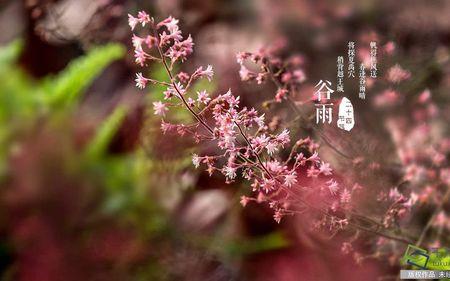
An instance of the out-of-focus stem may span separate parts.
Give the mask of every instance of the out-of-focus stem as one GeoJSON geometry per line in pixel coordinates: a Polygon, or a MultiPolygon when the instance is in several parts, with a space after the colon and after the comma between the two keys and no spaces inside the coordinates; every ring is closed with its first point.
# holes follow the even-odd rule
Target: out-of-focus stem
{"type": "Polygon", "coordinates": [[[442,209],[443,208],[445,203],[450,199],[450,187],[446,192],[443,198],[432,215],[428,221],[426,225],[422,231],[416,243],[414,244],[419,247],[420,247],[425,237],[425,236],[430,228],[436,217],[442,209]]]}

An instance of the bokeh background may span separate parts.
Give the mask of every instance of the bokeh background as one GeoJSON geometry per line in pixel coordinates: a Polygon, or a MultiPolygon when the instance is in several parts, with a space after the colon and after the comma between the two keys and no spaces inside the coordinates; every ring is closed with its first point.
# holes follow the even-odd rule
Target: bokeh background
{"type": "MultiPolygon", "coordinates": [[[[324,143],[321,153],[332,164],[338,175],[349,177],[369,190],[360,202],[366,214],[377,214],[376,195],[397,186],[422,195],[420,203],[401,226],[410,229],[411,236],[418,236],[438,205],[443,214],[437,238],[430,237],[429,244],[449,245],[448,202],[442,202],[441,192],[448,190],[448,181],[435,186],[427,176],[416,183],[414,177],[427,172],[427,161],[421,158],[414,163],[415,170],[408,170],[402,155],[411,151],[435,157],[440,146],[439,168],[448,166],[448,137],[450,72],[449,55],[450,33],[450,2],[445,0],[427,1],[235,0],[154,0],[142,1],[120,0],[0,0],[0,280],[212,280],[298,281],[302,280],[396,280],[405,244],[387,245],[347,233],[334,234],[318,233],[300,218],[288,218],[277,225],[268,206],[253,204],[244,208],[239,204],[240,196],[249,192],[248,183],[226,184],[221,176],[194,169],[189,155],[206,150],[187,140],[162,135],[151,105],[161,88],[154,87],[145,92],[135,89],[133,59],[127,15],[143,9],[159,20],[171,15],[179,18],[185,34],[191,33],[196,43],[190,66],[212,64],[215,69],[215,80],[206,86],[211,92],[222,93],[231,86],[245,104],[264,110],[263,102],[273,97],[275,86],[243,84],[240,80],[235,55],[239,51],[255,51],[280,40],[286,43],[284,57],[299,53],[304,60],[304,70],[308,78],[296,99],[306,100],[313,95],[313,86],[321,79],[336,80],[336,56],[346,54],[348,40],[364,46],[375,39],[381,48],[395,47],[379,54],[380,85],[369,88],[366,101],[355,99],[357,125],[350,135],[331,127],[321,129],[349,158],[342,157],[324,143]],[[401,84],[390,85],[382,79],[397,62],[410,73],[412,78],[401,84]],[[417,97],[428,89],[433,103],[417,107],[417,97]],[[342,252],[342,241],[354,240],[355,253],[342,252]],[[414,129],[425,124],[429,130],[414,129]]],[[[312,124],[303,124],[296,134],[311,137],[323,142],[314,130],[306,128],[312,124]]],[[[266,113],[285,117],[290,114],[279,105],[266,113]]],[[[357,84],[346,84],[346,95],[357,98],[357,84]]],[[[151,66],[153,75],[165,75],[159,65],[151,66]]],[[[314,114],[312,104],[305,104],[305,113],[314,114]]],[[[180,118],[190,118],[180,111],[180,118]]]]}

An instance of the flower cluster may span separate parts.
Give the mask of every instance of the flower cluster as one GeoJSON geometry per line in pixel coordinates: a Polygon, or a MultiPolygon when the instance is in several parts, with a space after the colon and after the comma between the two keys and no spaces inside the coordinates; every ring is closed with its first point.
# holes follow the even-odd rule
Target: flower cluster
{"type": "MultiPolygon", "coordinates": [[[[217,144],[217,155],[193,155],[192,161],[195,167],[205,166],[209,173],[219,172],[225,176],[227,183],[233,182],[240,175],[251,183],[254,197],[242,197],[242,204],[246,205],[249,201],[267,202],[274,211],[274,219],[279,222],[283,216],[296,213],[300,205],[305,203],[301,192],[305,187],[300,186],[300,173],[305,174],[303,178],[329,177],[332,173],[330,166],[319,158],[317,151],[318,145],[309,138],[299,140],[294,143],[287,159],[281,159],[278,154],[291,143],[289,130],[285,129],[277,133],[273,132],[265,122],[265,116],[253,108],[241,107],[240,97],[232,94],[231,90],[217,96],[213,96],[205,90],[195,92],[191,91],[193,83],[201,78],[211,81],[214,72],[211,66],[197,68],[193,73],[175,72],[173,66],[177,63],[183,63],[193,51],[193,41],[191,36],[184,38],[178,26],[178,20],[170,17],[158,23],[145,12],[139,12],[137,18],[129,14],[129,25],[133,31],[139,25],[150,27],[143,30],[144,35],[134,34],[132,38],[136,63],[140,66],[146,66],[150,60],[163,65],[168,75],[169,82],[160,81],[146,77],[141,73],[136,74],[136,86],[142,90],[150,83],[163,85],[167,88],[164,94],[164,100],[154,102],[154,114],[165,117],[171,107],[182,107],[189,111],[196,121],[191,124],[173,124],[162,119],[161,128],[164,133],[174,133],[182,136],[191,135],[196,142],[211,141],[217,144]]],[[[294,59],[287,67],[280,64],[270,55],[270,51],[261,51],[259,57],[244,53],[238,54],[238,59],[241,63],[250,56],[254,62],[262,62],[267,71],[277,71],[284,82],[291,87],[304,80],[304,76],[300,70],[290,71],[288,67],[301,63],[294,59]]],[[[263,81],[268,74],[261,73],[257,75],[250,72],[244,75],[245,69],[242,65],[241,77],[263,81]]],[[[337,196],[338,183],[330,178],[327,184],[330,196],[337,196]]],[[[346,197],[344,201],[350,200],[346,197]]]]}
{"type": "Polygon", "coordinates": [[[260,84],[267,80],[270,80],[276,83],[278,89],[275,94],[274,101],[279,103],[283,100],[287,98],[289,94],[296,90],[300,84],[306,80],[306,76],[301,67],[304,65],[304,58],[300,55],[296,55],[284,60],[279,55],[284,47],[285,43],[281,41],[268,48],[262,48],[255,53],[245,52],[241,52],[236,55],[237,62],[240,66],[239,74],[242,81],[255,81],[260,84]],[[250,70],[251,65],[257,70],[250,70]]]}
{"type": "MultiPolygon", "coordinates": [[[[409,183],[410,187],[410,194],[409,198],[404,195],[399,193],[397,189],[393,189],[389,194],[389,198],[394,201],[400,201],[403,209],[409,210],[412,205],[416,203],[421,204],[430,204],[438,206],[450,198],[450,192],[447,187],[450,183],[450,171],[448,159],[450,152],[450,139],[442,136],[445,133],[437,129],[432,134],[432,129],[430,125],[438,115],[438,110],[431,98],[431,91],[425,90],[418,95],[414,102],[413,118],[419,125],[414,125],[409,128],[406,126],[407,121],[400,118],[393,118],[388,119],[388,128],[389,128],[397,148],[397,154],[404,168],[404,173],[403,180],[409,183]],[[423,149],[416,149],[421,146],[423,149]]],[[[400,217],[404,212],[400,212],[400,217]]]]}

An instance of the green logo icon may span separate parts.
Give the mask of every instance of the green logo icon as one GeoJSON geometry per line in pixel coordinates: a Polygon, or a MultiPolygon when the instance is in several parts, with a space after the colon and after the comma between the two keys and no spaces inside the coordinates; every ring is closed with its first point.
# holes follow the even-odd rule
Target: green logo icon
{"type": "Polygon", "coordinates": [[[421,269],[427,269],[427,265],[430,258],[428,251],[412,245],[408,245],[408,247],[406,251],[402,260],[404,264],[413,266],[417,267],[421,269]]]}

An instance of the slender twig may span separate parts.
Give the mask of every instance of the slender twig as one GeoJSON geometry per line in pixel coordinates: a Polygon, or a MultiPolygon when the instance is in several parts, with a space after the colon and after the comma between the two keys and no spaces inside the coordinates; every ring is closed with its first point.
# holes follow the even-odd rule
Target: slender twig
{"type": "Polygon", "coordinates": [[[436,217],[442,209],[449,198],[450,200],[450,189],[449,187],[439,205],[437,207],[428,221],[421,233],[418,240],[416,241],[415,245],[419,247],[422,243],[425,237],[425,236],[432,225],[433,222],[436,217]]]}

